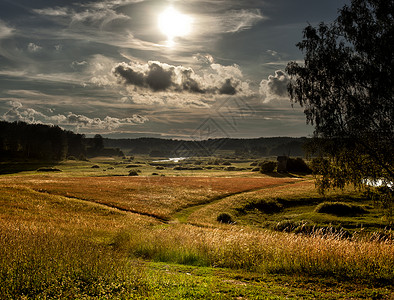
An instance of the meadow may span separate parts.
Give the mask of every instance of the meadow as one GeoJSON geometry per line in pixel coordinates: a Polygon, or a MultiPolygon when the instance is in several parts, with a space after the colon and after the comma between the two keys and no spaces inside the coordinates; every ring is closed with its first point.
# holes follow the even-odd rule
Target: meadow
{"type": "Polygon", "coordinates": [[[253,171],[247,161],[231,161],[232,170],[226,165],[210,165],[208,160],[196,164],[192,162],[181,170],[149,163],[148,158],[140,157],[132,162],[99,157],[89,162],[67,161],[51,166],[55,171],[39,171],[33,170],[0,176],[0,299],[392,299],[394,295],[394,250],[391,218],[371,199],[351,189],[331,192],[324,196],[317,194],[312,177],[293,174],[263,174],[253,171]],[[217,217],[222,214],[229,216],[230,222],[219,222],[217,217]],[[136,170],[139,176],[128,176],[130,170],[136,170]]]}

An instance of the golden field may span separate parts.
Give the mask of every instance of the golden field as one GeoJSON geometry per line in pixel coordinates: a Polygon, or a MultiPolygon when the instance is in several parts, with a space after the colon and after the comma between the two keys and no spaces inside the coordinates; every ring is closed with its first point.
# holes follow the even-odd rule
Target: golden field
{"type": "MultiPolygon", "coordinates": [[[[315,207],[319,198],[311,178],[258,176],[252,177],[167,176],[163,177],[96,176],[78,177],[27,174],[0,177],[0,274],[2,283],[0,299],[244,299],[282,299],[286,298],[319,299],[323,294],[329,299],[367,299],[389,299],[393,294],[394,246],[391,238],[373,238],[379,235],[355,230],[351,237],[344,236],[343,232],[319,227],[308,233],[283,232],[263,226],[263,221],[280,222],[280,218],[303,214],[318,222],[323,217],[330,221],[340,219],[303,210],[315,207]],[[262,201],[279,201],[282,206],[279,212],[265,212],[256,208],[239,213],[240,209],[262,201]],[[215,219],[222,212],[230,214],[236,221],[232,224],[222,224],[215,219]],[[315,285],[307,284],[314,279],[315,285]]],[[[377,212],[371,208],[369,217],[353,217],[365,223],[377,212]]],[[[348,217],[341,222],[350,222],[348,217]]]]}

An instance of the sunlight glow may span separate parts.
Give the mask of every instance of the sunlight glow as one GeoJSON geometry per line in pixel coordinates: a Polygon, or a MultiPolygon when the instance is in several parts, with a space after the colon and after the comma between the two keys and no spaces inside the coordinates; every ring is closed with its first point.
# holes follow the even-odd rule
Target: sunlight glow
{"type": "Polygon", "coordinates": [[[164,11],[159,15],[158,20],[158,26],[161,32],[167,36],[167,42],[168,46],[173,46],[175,37],[180,37],[188,35],[191,31],[192,18],[186,15],[182,14],[176,10],[171,6],[164,11]]]}

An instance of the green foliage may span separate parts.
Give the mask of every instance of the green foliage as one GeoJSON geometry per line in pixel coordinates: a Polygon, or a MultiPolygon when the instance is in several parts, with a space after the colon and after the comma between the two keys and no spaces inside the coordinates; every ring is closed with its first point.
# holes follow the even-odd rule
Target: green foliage
{"type": "Polygon", "coordinates": [[[338,216],[352,216],[357,215],[364,214],[368,212],[366,209],[361,206],[342,202],[323,202],[316,207],[316,212],[320,213],[324,213],[331,214],[338,216]]]}
{"type": "Polygon", "coordinates": [[[266,173],[270,173],[274,172],[275,169],[277,165],[277,163],[273,161],[264,161],[260,163],[260,169],[261,173],[265,174],[266,173]]]}
{"type": "Polygon", "coordinates": [[[220,213],[217,217],[217,221],[221,223],[224,223],[229,224],[234,223],[234,222],[231,215],[227,213],[220,213]]]}
{"type": "Polygon", "coordinates": [[[138,176],[138,170],[130,170],[128,176],[138,176]]]}
{"type": "Polygon", "coordinates": [[[286,167],[288,172],[300,173],[309,174],[311,173],[311,170],[302,158],[291,158],[289,157],[287,161],[287,165],[286,167]]]}
{"type": "Polygon", "coordinates": [[[288,89],[292,100],[304,107],[307,122],[315,126],[315,137],[309,151],[320,157],[320,162],[315,166],[322,178],[317,181],[322,191],[332,187],[342,188],[347,184],[353,184],[360,187],[364,178],[385,178],[389,181],[394,182],[394,152],[392,151],[394,131],[394,116],[393,93],[394,79],[392,54],[394,50],[394,21],[393,16],[394,2],[387,0],[352,0],[350,5],[342,8],[337,19],[331,24],[320,23],[316,28],[309,26],[304,29],[304,40],[297,45],[305,54],[305,63],[301,65],[291,61],[286,69],[291,79],[288,89]]]}
{"type": "Polygon", "coordinates": [[[247,203],[241,207],[236,208],[237,211],[241,213],[245,213],[252,210],[257,209],[257,210],[267,214],[271,214],[280,212],[283,208],[283,206],[274,199],[258,199],[260,200],[252,201],[247,203]]]}

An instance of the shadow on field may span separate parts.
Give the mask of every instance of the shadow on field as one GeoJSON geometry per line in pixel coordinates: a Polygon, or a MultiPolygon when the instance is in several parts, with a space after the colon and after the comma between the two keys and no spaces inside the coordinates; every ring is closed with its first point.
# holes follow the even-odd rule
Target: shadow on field
{"type": "Polygon", "coordinates": [[[25,171],[35,171],[39,169],[49,169],[56,165],[58,163],[56,162],[1,162],[0,165],[0,175],[11,174],[17,173],[25,171]]]}

